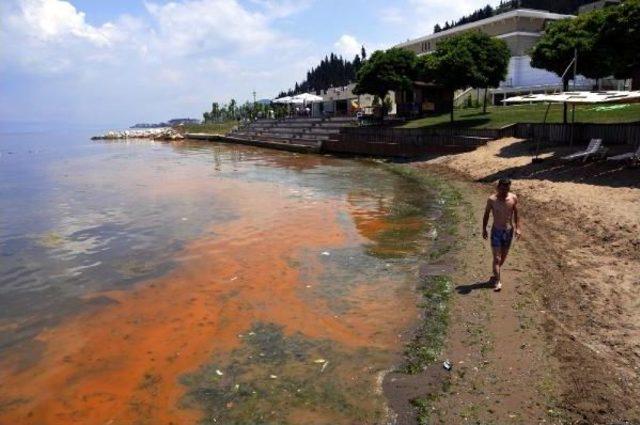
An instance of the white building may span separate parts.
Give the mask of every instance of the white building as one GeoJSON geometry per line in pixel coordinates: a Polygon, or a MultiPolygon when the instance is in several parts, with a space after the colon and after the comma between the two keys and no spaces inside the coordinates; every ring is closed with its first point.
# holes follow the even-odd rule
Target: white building
{"type": "MultiPolygon", "coordinates": [[[[327,116],[354,116],[357,111],[362,111],[370,114],[374,101],[374,96],[369,94],[358,95],[353,93],[356,84],[352,83],[346,86],[334,87],[317,92],[324,100],[321,102],[313,102],[312,107],[312,116],[316,117],[327,116]]],[[[389,97],[392,101],[391,110],[387,112],[394,115],[396,111],[396,106],[394,101],[395,97],[394,92],[389,92],[389,97]]]]}
{"type": "MultiPolygon", "coordinates": [[[[549,21],[571,18],[574,15],[566,15],[531,9],[517,9],[481,20],[458,26],[436,33],[401,43],[395,46],[411,50],[419,55],[431,53],[442,40],[466,31],[475,30],[504,40],[509,48],[511,53],[507,77],[494,92],[503,93],[546,91],[561,88],[562,84],[561,78],[554,73],[531,67],[529,52],[544,32],[544,28],[549,21]]],[[[579,76],[576,85],[591,88],[591,81],[579,76]]]]}

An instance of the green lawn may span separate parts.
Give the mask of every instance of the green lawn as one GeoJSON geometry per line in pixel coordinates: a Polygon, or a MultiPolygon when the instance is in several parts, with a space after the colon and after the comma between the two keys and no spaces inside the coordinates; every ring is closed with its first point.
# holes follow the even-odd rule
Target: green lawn
{"type": "Polygon", "coordinates": [[[183,127],[185,132],[192,133],[206,133],[225,134],[231,131],[237,125],[237,121],[233,120],[217,123],[195,124],[186,125],[183,127]]]}
{"type": "MultiPolygon", "coordinates": [[[[472,128],[497,128],[517,122],[542,122],[547,105],[543,104],[535,104],[533,105],[517,105],[487,108],[487,113],[483,114],[481,108],[475,109],[457,109],[454,113],[455,121],[453,126],[472,128]]],[[[610,123],[640,121],[640,104],[623,105],[587,105],[577,106],[575,112],[575,122],[610,123]]],[[[403,127],[409,128],[430,127],[449,127],[449,113],[408,121],[403,127]]],[[[562,123],[562,104],[552,104],[546,122],[562,123]]],[[[569,107],[568,118],[571,122],[571,107],[569,107]]]]}

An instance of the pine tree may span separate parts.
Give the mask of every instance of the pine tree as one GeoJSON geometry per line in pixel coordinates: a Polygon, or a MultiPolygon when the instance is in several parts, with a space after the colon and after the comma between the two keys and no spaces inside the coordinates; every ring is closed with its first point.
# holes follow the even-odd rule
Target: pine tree
{"type": "MultiPolygon", "coordinates": [[[[357,54],[351,62],[334,52],[322,59],[319,65],[310,69],[306,74],[306,79],[301,82],[296,82],[293,90],[289,90],[289,95],[307,92],[317,92],[321,90],[325,90],[330,87],[343,86],[355,81],[357,72],[362,66],[365,61],[357,54]]],[[[366,56],[366,53],[363,46],[361,52],[366,56]]],[[[281,92],[279,96],[280,97],[287,93],[281,92]]]]}

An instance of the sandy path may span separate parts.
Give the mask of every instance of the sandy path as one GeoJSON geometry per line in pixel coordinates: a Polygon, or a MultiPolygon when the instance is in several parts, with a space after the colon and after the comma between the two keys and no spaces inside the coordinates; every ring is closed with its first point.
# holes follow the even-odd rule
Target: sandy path
{"type": "MultiPolygon", "coordinates": [[[[627,421],[634,423],[640,421],[640,172],[599,163],[564,165],[553,159],[535,165],[531,164],[530,145],[515,139],[503,139],[468,153],[444,156],[415,165],[447,173],[456,173],[476,181],[492,182],[501,177],[514,178],[513,190],[520,195],[525,224],[523,241],[516,245],[504,277],[514,285],[496,297],[489,291],[477,290],[456,298],[448,347],[449,352],[469,357],[471,366],[464,376],[454,375],[452,393],[438,402],[439,411],[457,412],[459,416],[500,423],[568,423],[608,423],[627,421]],[[504,387],[504,395],[496,407],[490,407],[490,398],[504,387]],[[464,334],[480,334],[473,344],[463,342],[464,334]],[[530,401],[514,395],[523,391],[530,401]],[[553,355],[546,361],[546,350],[553,355]],[[483,324],[474,330],[474,323],[483,324]]],[[[482,281],[488,273],[488,250],[475,237],[469,240],[462,256],[465,267],[458,280],[482,281]]],[[[482,210],[482,200],[491,186],[475,183],[468,198],[477,222],[482,210]]],[[[443,415],[444,423],[453,423],[451,413],[443,415]]],[[[545,152],[544,157],[568,151],[563,147],[557,152],[545,152]]]]}

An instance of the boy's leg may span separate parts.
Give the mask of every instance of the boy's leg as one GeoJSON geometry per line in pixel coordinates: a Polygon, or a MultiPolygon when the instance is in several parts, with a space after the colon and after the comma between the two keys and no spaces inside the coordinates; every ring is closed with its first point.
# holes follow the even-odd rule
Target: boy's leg
{"type": "Polygon", "coordinates": [[[493,259],[492,269],[493,271],[493,283],[496,284],[500,282],[500,267],[502,264],[502,260],[501,255],[502,251],[500,247],[492,247],[493,259]]]}
{"type": "Polygon", "coordinates": [[[501,258],[500,262],[500,266],[502,266],[504,263],[509,253],[510,247],[508,246],[501,248],[500,258],[501,258]]]}
{"type": "MultiPolygon", "coordinates": [[[[511,244],[511,240],[512,234],[510,234],[507,240],[503,240],[499,249],[500,253],[500,257],[498,269],[500,273],[501,266],[505,263],[505,262],[508,255],[511,244]]],[[[500,291],[502,286],[499,279],[495,286],[495,291],[500,291]]]]}

